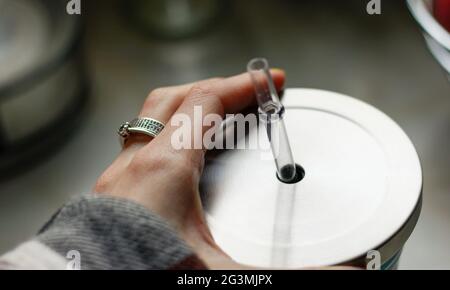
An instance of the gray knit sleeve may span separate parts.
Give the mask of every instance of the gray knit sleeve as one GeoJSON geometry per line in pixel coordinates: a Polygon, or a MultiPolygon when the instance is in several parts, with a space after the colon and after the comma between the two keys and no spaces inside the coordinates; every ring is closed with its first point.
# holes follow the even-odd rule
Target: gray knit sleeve
{"type": "Polygon", "coordinates": [[[103,196],[83,195],[75,198],[57,212],[39,233],[38,240],[57,252],[64,257],[70,252],[77,251],[80,255],[80,263],[81,269],[203,269],[204,265],[191,250],[177,235],[168,224],[159,217],[140,205],[124,199],[103,196]]]}

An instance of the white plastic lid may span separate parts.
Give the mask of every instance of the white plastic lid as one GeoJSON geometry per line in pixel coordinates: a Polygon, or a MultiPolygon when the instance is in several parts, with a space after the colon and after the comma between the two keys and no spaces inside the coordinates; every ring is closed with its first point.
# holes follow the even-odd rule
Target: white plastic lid
{"type": "MultiPolygon", "coordinates": [[[[358,100],[332,92],[308,89],[287,89],[283,101],[286,108],[285,120],[295,160],[305,169],[305,178],[299,183],[291,185],[283,184],[276,178],[273,160],[262,159],[261,150],[237,150],[227,151],[212,160],[206,168],[203,180],[203,200],[212,234],[219,246],[236,261],[248,265],[267,267],[296,268],[339,264],[366,255],[368,251],[376,249],[393,237],[409,219],[421,198],[422,174],[419,159],[411,142],[399,126],[387,116],[373,107],[358,100]]],[[[248,138],[257,138],[257,130],[253,130],[248,138]]],[[[398,250],[404,245],[399,243],[398,250]]]]}

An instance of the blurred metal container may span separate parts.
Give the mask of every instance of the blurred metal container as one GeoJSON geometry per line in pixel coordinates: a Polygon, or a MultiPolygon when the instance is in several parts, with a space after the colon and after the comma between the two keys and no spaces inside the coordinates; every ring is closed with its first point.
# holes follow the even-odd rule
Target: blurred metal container
{"type": "Polygon", "coordinates": [[[144,30],[161,37],[166,38],[182,38],[191,36],[206,29],[216,18],[220,12],[221,0],[134,0],[125,2],[128,8],[131,20],[144,30]]]}
{"type": "Polygon", "coordinates": [[[53,0],[0,0],[0,177],[8,176],[18,169],[28,167],[31,163],[54,149],[51,145],[57,144],[65,139],[77,123],[86,98],[87,83],[83,64],[80,53],[81,26],[80,17],[67,15],[65,1],[53,0]]]}
{"type": "MultiPolygon", "coordinates": [[[[201,187],[202,199],[211,233],[219,246],[237,262],[254,266],[276,268],[290,268],[315,267],[344,264],[365,267],[372,258],[369,254],[379,253],[378,268],[395,270],[403,247],[413,230],[420,215],[422,190],[422,173],[419,158],[411,141],[397,124],[384,114],[373,107],[358,100],[332,92],[307,89],[286,89],[283,101],[286,111],[284,118],[294,158],[305,170],[304,179],[295,184],[285,184],[278,180],[273,160],[263,159],[263,148],[267,148],[270,157],[270,144],[260,144],[260,149],[229,150],[209,159],[206,165],[201,187]]],[[[247,138],[238,141],[240,145],[255,144],[255,140],[261,140],[255,128],[251,128],[247,138]]]]}
{"type": "Polygon", "coordinates": [[[433,15],[433,0],[407,0],[408,6],[412,14],[420,25],[424,32],[424,36],[428,47],[441,66],[445,69],[450,78],[450,33],[437,21],[433,15]]]}

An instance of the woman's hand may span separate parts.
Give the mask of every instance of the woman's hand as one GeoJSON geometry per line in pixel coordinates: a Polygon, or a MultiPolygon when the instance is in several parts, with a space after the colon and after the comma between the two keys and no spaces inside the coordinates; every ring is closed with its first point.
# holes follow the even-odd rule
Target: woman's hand
{"type": "MultiPolygon", "coordinates": [[[[158,214],[171,224],[185,241],[190,245],[201,259],[212,269],[218,269],[243,268],[223,253],[215,243],[206,224],[199,194],[199,183],[203,168],[205,150],[199,149],[189,149],[175,150],[171,144],[171,136],[177,128],[171,125],[171,118],[176,114],[185,114],[194,120],[194,106],[202,106],[203,116],[210,114],[218,114],[222,116],[239,112],[255,102],[253,86],[249,74],[243,74],[229,78],[219,79],[212,79],[184,85],[157,89],[150,93],[143,106],[139,116],[152,118],[158,120],[166,125],[165,129],[154,139],[143,135],[132,135],[117,158],[98,180],[94,188],[95,193],[101,193],[129,199],[139,203],[158,214]]],[[[271,70],[276,87],[280,90],[284,84],[285,76],[281,70],[271,70]]],[[[208,131],[209,127],[203,127],[202,132],[208,131]]]]}

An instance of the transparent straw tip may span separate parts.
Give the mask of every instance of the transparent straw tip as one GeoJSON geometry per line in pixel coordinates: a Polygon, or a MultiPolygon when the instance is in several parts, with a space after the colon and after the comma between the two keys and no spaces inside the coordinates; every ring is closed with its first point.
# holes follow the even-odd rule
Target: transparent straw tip
{"type": "Polygon", "coordinates": [[[272,151],[277,169],[279,179],[283,182],[288,183],[295,179],[296,173],[296,166],[292,154],[286,130],[282,116],[284,112],[284,107],[280,101],[279,97],[270,72],[268,61],[263,58],[255,58],[248,63],[247,68],[252,80],[254,86],[256,98],[259,106],[260,119],[264,121],[267,128],[268,139],[271,144],[272,151]]]}
{"type": "Polygon", "coordinates": [[[265,58],[255,58],[250,61],[247,66],[247,69],[252,79],[254,86],[257,100],[261,111],[265,112],[267,114],[276,114],[281,112],[283,107],[279,99],[277,91],[275,86],[270,72],[270,68],[268,62],[265,58]]]}

